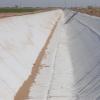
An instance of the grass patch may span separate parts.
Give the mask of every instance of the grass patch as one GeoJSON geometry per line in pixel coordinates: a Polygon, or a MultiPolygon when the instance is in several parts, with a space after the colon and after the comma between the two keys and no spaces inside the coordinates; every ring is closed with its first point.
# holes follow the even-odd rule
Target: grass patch
{"type": "Polygon", "coordinates": [[[0,8],[0,13],[17,13],[28,12],[32,12],[42,10],[38,8],[0,8]]]}

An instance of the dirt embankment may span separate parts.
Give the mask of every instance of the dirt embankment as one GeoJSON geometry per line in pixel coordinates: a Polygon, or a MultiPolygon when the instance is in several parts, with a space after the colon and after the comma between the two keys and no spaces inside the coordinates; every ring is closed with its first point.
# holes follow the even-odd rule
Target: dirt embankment
{"type": "Polygon", "coordinates": [[[72,8],[72,10],[77,11],[82,13],[86,13],[87,14],[96,16],[100,17],[100,8],[97,8],[89,7],[87,8],[72,8]]]}

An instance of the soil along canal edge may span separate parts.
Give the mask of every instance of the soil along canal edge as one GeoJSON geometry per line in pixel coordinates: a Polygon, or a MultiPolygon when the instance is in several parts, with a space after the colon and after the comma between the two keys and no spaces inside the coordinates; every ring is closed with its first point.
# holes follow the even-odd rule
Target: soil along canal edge
{"type": "Polygon", "coordinates": [[[38,74],[40,67],[41,61],[45,53],[45,51],[49,43],[50,39],[51,39],[53,34],[55,30],[57,25],[58,25],[59,19],[60,21],[61,15],[58,19],[57,17],[57,21],[56,21],[54,26],[50,33],[50,34],[46,42],[39,55],[37,58],[37,59],[34,65],[33,66],[31,74],[28,78],[24,83],[17,93],[14,99],[15,100],[24,100],[28,97],[29,91],[31,87],[33,82],[34,82],[35,79],[37,74],[38,74]]]}

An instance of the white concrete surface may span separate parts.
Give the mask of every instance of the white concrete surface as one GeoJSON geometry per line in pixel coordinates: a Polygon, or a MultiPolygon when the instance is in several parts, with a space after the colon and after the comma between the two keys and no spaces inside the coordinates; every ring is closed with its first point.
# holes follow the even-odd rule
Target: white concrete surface
{"type": "Polygon", "coordinates": [[[76,94],[77,99],[75,100],[99,100],[100,98],[100,27],[99,29],[100,23],[100,18],[96,17],[92,17],[84,14],[78,14],[67,24],[66,25],[67,34],[68,40],[68,44],[67,44],[69,49],[72,62],[73,66],[74,73],[75,85],[74,85],[76,89],[77,93],[76,91],[77,96],[76,94]]]}
{"type": "Polygon", "coordinates": [[[67,100],[72,100],[73,97],[74,99],[74,90],[72,90],[74,78],[73,80],[73,71],[70,57],[68,49],[66,45],[67,38],[66,37],[66,33],[64,27],[64,21],[63,17],[62,19],[59,23],[58,27],[56,29],[48,47],[46,51],[47,55],[46,59],[45,56],[42,62],[42,65],[44,65],[43,69],[41,69],[35,81],[35,83],[33,83],[33,85],[30,91],[29,96],[27,100],[64,100],[69,99],[67,100]]]}
{"type": "Polygon", "coordinates": [[[0,100],[13,100],[13,98],[16,93],[25,80],[26,80],[30,73],[33,65],[38,55],[46,41],[47,37],[48,37],[50,32],[58,18],[58,17],[62,15],[62,17],[57,27],[49,44],[41,64],[43,66],[37,76],[34,83],[30,90],[29,96],[25,99],[28,100],[100,100],[100,27],[99,29],[100,23],[100,18],[94,17],[89,16],[84,14],[80,14],[80,13],[71,18],[69,22],[65,23],[73,14],[75,12],[72,12],[67,10],[65,11],[65,15],[64,17],[62,11],[58,10],[58,11],[49,12],[37,14],[33,16],[34,15],[28,15],[17,17],[13,17],[0,20],[0,69],[1,67],[0,74],[0,100]]]}
{"type": "Polygon", "coordinates": [[[51,11],[43,13],[27,15],[22,16],[18,16],[1,19],[0,20],[0,100],[13,100],[17,92],[24,82],[28,77],[31,73],[32,68],[41,50],[45,44],[47,39],[51,32],[55,24],[58,19],[62,14],[62,12],[61,10],[57,10],[55,11],[51,11]]]}
{"type": "Polygon", "coordinates": [[[40,71],[36,78],[35,82],[31,88],[29,95],[29,98],[26,100],[100,100],[100,39],[99,34],[100,30],[98,27],[100,26],[99,22],[95,21],[100,21],[99,18],[95,17],[91,17],[86,15],[80,15],[78,14],[71,19],[68,23],[64,23],[70,18],[68,17],[72,15],[70,11],[69,14],[65,11],[65,19],[62,18],[57,28],[54,33],[54,34],[46,51],[47,55],[43,60],[41,64],[45,66],[40,71]],[[90,21],[86,20],[91,20],[91,23],[90,21]]]}
{"type": "Polygon", "coordinates": [[[88,27],[89,27],[94,31],[100,35],[100,25],[99,27],[100,23],[100,17],[92,16],[85,14],[78,13],[76,17],[75,15],[75,18],[84,24],[88,27]]]}

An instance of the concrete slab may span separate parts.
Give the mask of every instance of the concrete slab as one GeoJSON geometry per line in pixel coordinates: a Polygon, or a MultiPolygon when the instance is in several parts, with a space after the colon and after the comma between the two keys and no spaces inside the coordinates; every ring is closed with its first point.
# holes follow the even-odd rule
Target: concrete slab
{"type": "MultiPolygon", "coordinates": [[[[43,67],[40,71],[35,80],[35,82],[30,90],[29,97],[27,98],[32,98],[32,100],[38,100],[38,98],[41,98],[41,100],[44,99],[42,100],[47,100],[49,87],[50,87],[51,82],[54,70],[54,65],[56,57],[57,49],[60,39],[59,40],[60,36],[59,33],[62,31],[60,27],[62,26],[62,22],[61,20],[56,30],[55,29],[55,33],[52,38],[48,46],[43,59],[41,64],[43,67]]],[[[26,99],[29,100],[31,99],[26,99]]]]}
{"type": "Polygon", "coordinates": [[[98,28],[100,24],[100,22],[99,24],[100,18],[88,16],[89,15],[78,14],[65,26],[67,31],[68,40],[68,44],[67,45],[70,52],[71,60],[73,65],[74,75],[75,83],[74,85],[76,90],[76,94],[77,100],[97,100],[99,98],[100,88],[100,62],[100,37],[99,32],[100,34],[100,28],[98,28]],[[80,27],[80,23],[81,25],[83,27],[80,27]],[[77,27],[76,25],[77,23],[77,27]]]}
{"type": "MultiPolygon", "coordinates": [[[[52,32],[54,27],[56,24],[58,20],[63,13],[61,10],[57,10],[55,11],[51,11],[42,13],[32,14],[27,15],[10,17],[2,19],[0,19],[0,100],[14,100],[14,99],[19,96],[16,94],[23,94],[24,91],[27,90],[26,87],[29,85],[27,81],[30,75],[38,57],[44,46],[47,41],[48,38],[52,32]],[[23,92],[18,92],[24,89],[21,88],[24,87],[25,87],[23,92]],[[26,86],[24,86],[22,85],[26,83],[28,85],[26,86]]],[[[45,78],[43,75],[42,78],[45,78]]],[[[37,86],[38,88],[38,85],[37,86]]],[[[44,87],[43,88],[44,90],[44,87]]]]}
{"type": "MultiPolygon", "coordinates": [[[[35,81],[37,83],[33,83],[33,85],[30,91],[29,98],[32,97],[31,99],[26,99],[29,100],[77,100],[99,100],[100,98],[100,38],[98,32],[100,32],[99,28],[96,28],[92,25],[88,25],[91,24],[87,21],[86,23],[84,19],[86,18],[89,20],[86,16],[78,17],[79,15],[74,16],[69,22],[65,24],[66,20],[74,13],[67,10],[65,12],[65,20],[63,17],[59,24],[54,34],[46,51],[46,59],[44,56],[42,63],[44,65],[43,69],[41,69],[35,81]],[[96,31],[93,30],[95,29],[96,31]]],[[[100,24],[96,24],[96,19],[94,18],[93,19],[90,17],[91,20],[95,20],[91,23],[95,22],[95,25],[99,26],[100,24]]]]}
{"type": "Polygon", "coordinates": [[[47,100],[75,100],[74,99],[74,97],[52,97],[47,100]],[[69,98],[70,98],[71,99],[69,99],[69,98]]]}

